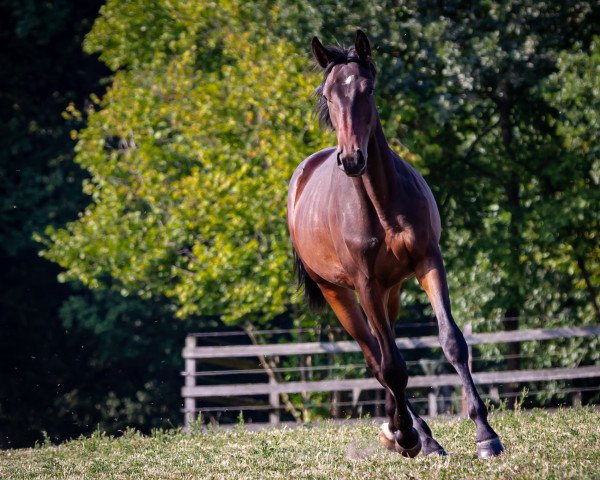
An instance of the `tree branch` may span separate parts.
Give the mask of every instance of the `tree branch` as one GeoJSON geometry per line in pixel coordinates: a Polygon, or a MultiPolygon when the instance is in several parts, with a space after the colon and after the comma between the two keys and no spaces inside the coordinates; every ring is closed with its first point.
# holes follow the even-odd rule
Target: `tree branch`
{"type": "MultiPolygon", "coordinates": [[[[278,383],[282,383],[282,379],[281,374],[275,371],[277,365],[271,359],[267,359],[264,355],[258,355],[261,364],[269,378],[278,383]]],[[[282,399],[287,411],[292,415],[297,423],[302,423],[302,413],[298,411],[290,400],[288,393],[281,393],[281,399],[282,399]]],[[[254,332],[254,327],[249,324],[243,327],[251,341],[255,345],[259,345],[258,341],[254,332]]]]}

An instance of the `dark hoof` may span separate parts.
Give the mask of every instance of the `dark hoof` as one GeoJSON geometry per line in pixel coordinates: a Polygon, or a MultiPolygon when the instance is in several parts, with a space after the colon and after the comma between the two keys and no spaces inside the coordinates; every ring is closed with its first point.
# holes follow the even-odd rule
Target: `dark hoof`
{"type": "MultiPolygon", "coordinates": [[[[413,427],[412,431],[413,435],[417,439],[417,443],[413,447],[407,448],[402,447],[396,439],[395,446],[396,451],[402,455],[402,456],[412,458],[416,457],[421,450],[422,446],[420,439],[415,429],[413,427]]],[[[400,432],[395,432],[398,433],[400,432]]]]}
{"type": "Polygon", "coordinates": [[[496,437],[491,439],[479,442],[477,442],[477,453],[478,457],[483,459],[488,458],[494,457],[499,455],[505,450],[499,438],[496,437]]]}
{"type": "Polygon", "coordinates": [[[391,451],[397,452],[406,457],[414,458],[421,450],[421,442],[417,433],[413,428],[413,435],[417,438],[417,442],[415,446],[407,449],[400,446],[396,439],[395,434],[390,430],[387,421],[381,425],[380,440],[384,447],[391,451]]]}

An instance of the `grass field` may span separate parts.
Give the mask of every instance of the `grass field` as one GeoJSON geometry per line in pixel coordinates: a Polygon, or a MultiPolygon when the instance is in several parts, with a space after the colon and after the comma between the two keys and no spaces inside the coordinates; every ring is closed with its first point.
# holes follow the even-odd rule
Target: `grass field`
{"type": "Polygon", "coordinates": [[[81,438],[59,446],[45,445],[38,448],[0,452],[0,478],[13,479],[37,478],[52,479],[72,478],[133,479],[268,479],[331,478],[356,479],[385,478],[436,479],[475,478],[493,479],[532,478],[600,478],[600,412],[584,408],[560,410],[552,413],[538,411],[492,415],[491,422],[502,438],[507,452],[500,457],[489,460],[478,460],[475,454],[474,427],[469,420],[439,419],[430,423],[437,438],[449,453],[448,457],[421,457],[405,459],[378,446],[378,426],[369,420],[343,424],[326,423],[292,429],[274,429],[252,432],[241,426],[229,431],[221,430],[187,435],[177,431],[156,432],[150,437],[131,431],[117,439],[98,433],[89,438],[81,438]]]}

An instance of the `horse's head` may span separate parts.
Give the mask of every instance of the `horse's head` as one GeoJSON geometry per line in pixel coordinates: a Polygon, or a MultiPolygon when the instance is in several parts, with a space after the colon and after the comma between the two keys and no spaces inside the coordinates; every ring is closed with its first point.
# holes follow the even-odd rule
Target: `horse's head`
{"type": "Polygon", "coordinates": [[[375,68],[371,58],[371,49],[367,36],[358,29],[354,47],[347,49],[331,46],[324,47],[316,36],[312,41],[312,52],[317,62],[325,72],[324,80],[317,90],[318,98],[318,110],[321,120],[335,130],[338,142],[337,159],[338,167],[349,176],[360,176],[366,171],[368,157],[367,146],[377,120],[377,112],[374,98],[375,68]]]}

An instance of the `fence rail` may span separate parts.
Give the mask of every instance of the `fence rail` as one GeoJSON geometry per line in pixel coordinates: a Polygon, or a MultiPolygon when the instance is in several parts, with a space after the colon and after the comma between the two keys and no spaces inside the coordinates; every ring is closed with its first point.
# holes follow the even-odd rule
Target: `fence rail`
{"type": "MultiPolygon", "coordinates": [[[[300,355],[356,352],[361,351],[355,341],[340,341],[338,342],[318,342],[253,345],[217,346],[198,347],[194,345],[183,349],[183,359],[202,359],[218,357],[249,357],[279,355],[300,355]]],[[[472,345],[496,343],[510,343],[535,340],[542,340],[575,337],[586,337],[600,334],[600,326],[586,326],[582,327],[565,327],[550,329],[536,329],[474,334],[464,334],[468,345],[472,345]]],[[[437,336],[425,336],[410,338],[396,338],[396,343],[400,349],[431,348],[439,348],[439,342],[437,336]]],[[[193,335],[187,338],[195,338],[193,335]]]]}
{"type": "MultiPolygon", "coordinates": [[[[185,385],[182,389],[185,423],[187,427],[200,409],[196,409],[196,399],[220,397],[237,397],[257,395],[269,395],[269,404],[260,406],[271,410],[270,423],[278,423],[280,404],[279,398],[281,394],[330,391],[330,392],[352,391],[352,404],[356,406],[362,391],[382,389],[381,385],[373,378],[351,379],[334,379],[315,381],[277,382],[271,377],[268,383],[252,383],[216,385],[197,385],[198,376],[196,361],[223,358],[289,356],[356,352],[360,351],[358,345],[351,341],[222,346],[196,347],[197,335],[189,334],[182,355],[185,361],[185,385]]],[[[472,373],[475,383],[481,385],[496,385],[557,380],[570,380],[600,377],[600,364],[575,368],[553,368],[534,370],[523,370],[480,372],[472,373]]],[[[590,337],[600,335],[600,326],[590,326],[521,330],[473,334],[469,333],[470,327],[466,328],[465,338],[469,346],[496,343],[506,343],[579,337],[590,337]]],[[[415,376],[410,377],[407,388],[431,388],[462,385],[457,374],[415,376]]],[[[440,347],[436,336],[424,336],[411,338],[399,338],[395,341],[400,349],[405,350],[440,347]]],[[[437,411],[436,397],[430,393],[428,398],[430,415],[435,415],[437,411]]]]}
{"type": "MultiPolygon", "coordinates": [[[[185,397],[205,398],[222,396],[251,395],[260,395],[289,393],[331,391],[375,390],[383,388],[375,378],[351,379],[328,380],[305,382],[291,382],[272,384],[267,383],[184,387],[181,394],[185,397]]],[[[587,366],[576,368],[561,368],[537,370],[527,370],[492,372],[472,373],[475,384],[497,384],[572,379],[592,378],[600,377],[600,366],[587,366]]],[[[455,374],[447,374],[443,375],[430,375],[409,377],[407,388],[421,388],[462,385],[459,376],[455,374]]]]}

